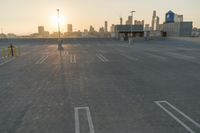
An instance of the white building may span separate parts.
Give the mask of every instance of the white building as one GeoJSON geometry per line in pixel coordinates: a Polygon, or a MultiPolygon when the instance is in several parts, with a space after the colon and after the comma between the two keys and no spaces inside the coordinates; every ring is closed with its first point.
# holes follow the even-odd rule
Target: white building
{"type": "Polygon", "coordinates": [[[165,23],[160,25],[160,30],[163,31],[167,32],[167,36],[178,36],[187,37],[192,35],[192,31],[193,23],[191,22],[176,22],[174,23],[165,23]]]}
{"type": "Polygon", "coordinates": [[[128,16],[128,20],[126,21],[126,25],[132,25],[133,24],[133,20],[132,16],[128,16]]]}
{"type": "Polygon", "coordinates": [[[183,22],[183,15],[181,15],[175,14],[174,18],[174,22],[183,22]]]}
{"type": "Polygon", "coordinates": [[[152,23],[151,27],[152,25],[152,30],[155,30],[153,31],[158,30],[159,30],[159,23],[160,19],[157,15],[156,17],[156,11],[154,9],[152,19],[152,23]]]}

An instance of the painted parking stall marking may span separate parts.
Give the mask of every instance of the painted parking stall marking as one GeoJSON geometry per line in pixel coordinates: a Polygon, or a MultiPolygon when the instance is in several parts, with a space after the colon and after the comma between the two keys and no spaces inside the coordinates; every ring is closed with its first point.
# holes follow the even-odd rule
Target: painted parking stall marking
{"type": "Polygon", "coordinates": [[[109,62],[109,61],[106,57],[99,53],[95,55],[103,62],[109,62]]]}
{"type": "Polygon", "coordinates": [[[75,133],[84,133],[86,132],[81,132],[81,127],[80,129],[81,126],[79,114],[79,111],[86,111],[86,114],[89,128],[89,132],[86,133],[95,133],[94,127],[92,119],[91,114],[89,107],[76,107],[74,108],[75,118],[75,133]]]}
{"type": "Polygon", "coordinates": [[[46,55],[44,56],[43,56],[36,61],[35,64],[42,64],[49,56],[50,55],[46,55]]]}
{"type": "Polygon", "coordinates": [[[75,64],[77,63],[76,56],[77,55],[71,55],[69,56],[70,58],[70,63],[75,64]]]}
{"type": "Polygon", "coordinates": [[[197,132],[182,121],[180,120],[182,119],[178,118],[179,117],[174,114],[176,113],[174,113],[171,111],[170,111],[172,109],[174,111],[182,117],[186,119],[186,120],[192,124],[200,131],[200,124],[198,123],[187,115],[173,105],[167,101],[155,101],[156,104],[169,115],[180,124],[187,130],[191,133],[197,133],[197,132]],[[167,107],[170,108],[170,110],[168,108],[167,110],[167,107]]]}
{"type": "Polygon", "coordinates": [[[119,54],[122,56],[123,56],[128,59],[135,62],[136,61],[140,60],[139,59],[135,57],[124,54],[119,54]]]}
{"type": "MultiPolygon", "coordinates": [[[[0,66],[2,66],[14,60],[16,58],[9,58],[11,59],[7,59],[4,61],[0,62],[0,66]]],[[[2,60],[4,60],[3,57],[2,60]]]]}

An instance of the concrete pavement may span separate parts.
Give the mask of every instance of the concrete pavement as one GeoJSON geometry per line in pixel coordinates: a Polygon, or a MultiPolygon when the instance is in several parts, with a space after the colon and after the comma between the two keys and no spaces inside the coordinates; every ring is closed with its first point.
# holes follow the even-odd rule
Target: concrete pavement
{"type": "Polygon", "coordinates": [[[187,42],[174,40],[137,42],[133,45],[129,47],[128,43],[109,39],[69,39],[64,41],[64,51],[61,52],[57,51],[57,45],[46,42],[42,44],[38,44],[32,43],[23,47],[22,52],[24,55],[7,64],[0,66],[0,133],[148,133],[196,133],[200,132],[200,93],[199,89],[200,85],[200,44],[195,42],[187,42]]]}

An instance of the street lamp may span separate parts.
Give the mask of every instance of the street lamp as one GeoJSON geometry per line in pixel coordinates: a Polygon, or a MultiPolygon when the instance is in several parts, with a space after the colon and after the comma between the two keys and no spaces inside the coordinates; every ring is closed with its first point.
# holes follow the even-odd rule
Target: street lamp
{"type": "Polygon", "coordinates": [[[60,20],[59,9],[57,9],[57,17],[58,29],[58,37],[60,40],[60,20]]]}
{"type": "Polygon", "coordinates": [[[60,39],[61,35],[60,30],[60,16],[59,11],[61,10],[57,9],[57,16],[58,30],[58,50],[63,50],[62,44],[62,40],[60,39]]]}
{"type": "Polygon", "coordinates": [[[132,34],[133,30],[133,13],[137,11],[132,10],[134,11],[129,12],[131,13],[132,20],[130,21],[132,21],[131,26],[131,40],[129,42],[130,46],[133,42],[133,32],[132,34]]]}

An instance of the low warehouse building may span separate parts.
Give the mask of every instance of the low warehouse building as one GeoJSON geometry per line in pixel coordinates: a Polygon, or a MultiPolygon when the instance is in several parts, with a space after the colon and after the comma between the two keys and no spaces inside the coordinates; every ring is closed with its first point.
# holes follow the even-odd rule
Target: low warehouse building
{"type": "Polygon", "coordinates": [[[143,37],[144,35],[144,29],[143,25],[131,25],[133,26],[129,25],[116,25],[115,28],[115,32],[116,38],[120,39],[123,38],[124,40],[128,40],[128,38],[133,36],[134,37],[143,37]]]}
{"type": "Polygon", "coordinates": [[[173,23],[165,23],[160,25],[160,31],[162,31],[167,32],[167,36],[177,36],[184,37],[188,37],[192,35],[192,29],[193,25],[192,22],[177,22],[173,23]]]}

